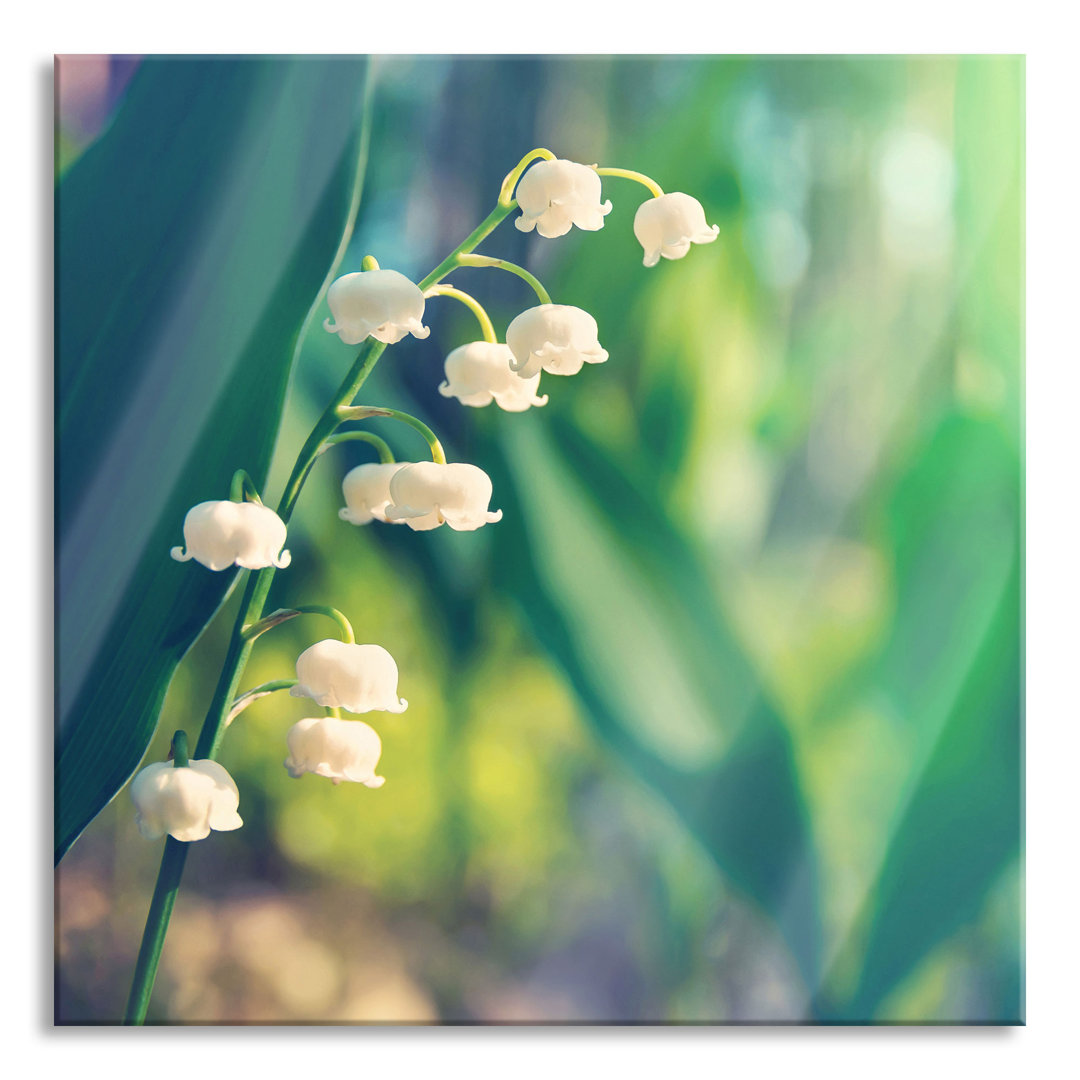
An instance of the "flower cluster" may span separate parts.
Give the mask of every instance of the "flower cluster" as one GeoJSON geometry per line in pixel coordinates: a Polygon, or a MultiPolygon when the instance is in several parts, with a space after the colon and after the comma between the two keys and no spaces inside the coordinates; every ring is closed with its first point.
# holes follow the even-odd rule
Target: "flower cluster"
{"type": "MultiPolygon", "coordinates": [[[[555,303],[530,272],[499,259],[476,255],[464,244],[439,267],[443,278],[457,266],[497,266],[529,281],[541,302],[515,315],[500,342],[488,315],[477,301],[454,287],[435,285],[426,292],[407,277],[366,257],[360,270],[337,278],[328,289],[325,329],[350,346],[370,340],[391,346],[409,335],[423,339],[431,332],[423,323],[427,298],[454,296],[476,312],[484,338],[458,346],[446,356],[440,393],[470,407],[496,406],[514,413],[545,405],[549,397],[538,394],[541,374],[569,376],[608,360],[595,318],[579,307],[555,303]]],[[[378,644],[355,644],[349,622],[333,608],[284,609],[260,620],[261,607],[243,609],[235,634],[250,641],[283,620],[306,611],[332,615],[343,625],[343,640],[325,639],[304,650],[296,661],[296,678],[258,687],[237,699],[215,722],[226,725],[253,700],[288,685],[293,696],[311,699],[329,714],[301,719],[287,731],[285,768],[294,779],[307,773],[378,789],[386,781],[376,773],[382,749],[379,734],[365,721],[341,718],[339,709],[354,714],[405,712],[407,702],[398,696],[398,668],[391,654],[378,644]]],[[[490,510],[493,489],[490,477],[475,464],[447,462],[440,443],[423,422],[394,410],[350,405],[354,390],[326,410],[332,425],[377,416],[401,419],[424,434],[431,447],[432,461],[395,461],[385,441],[362,431],[326,436],[310,457],[296,462],[296,487],[281,505],[289,509],[316,456],[336,441],[360,437],[380,447],[380,463],[361,464],[344,475],[341,520],[361,527],[375,521],[427,532],[443,526],[466,533],[501,520],[502,510],[490,510]]],[[[665,193],[643,174],[579,164],[538,149],[526,157],[504,182],[495,223],[512,210],[516,183],[517,229],[551,239],[568,234],[573,227],[591,232],[601,229],[613,203],[602,199],[602,178],[615,175],[643,183],[653,195],[638,207],[633,225],[647,267],[685,256],[692,245],[715,241],[719,227],[708,225],[702,205],[687,193],[665,193]]],[[[146,837],[192,841],[240,827],[238,788],[224,768],[212,759],[188,760],[182,731],[174,742],[175,760],[148,765],[135,777],[131,789],[139,831],[146,837]]],[[[286,511],[276,512],[263,504],[247,475],[238,471],[228,500],[201,502],[188,511],[183,524],[184,546],[171,549],[174,560],[195,560],[213,572],[237,568],[271,573],[288,566],[286,511]]]]}

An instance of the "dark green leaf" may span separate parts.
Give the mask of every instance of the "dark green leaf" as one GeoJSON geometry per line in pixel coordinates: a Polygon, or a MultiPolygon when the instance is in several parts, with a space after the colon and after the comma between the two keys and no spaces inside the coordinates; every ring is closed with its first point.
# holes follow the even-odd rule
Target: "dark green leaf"
{"type": "Polygon", "coordinates": [[[260,486],[265,482],[288,381],[296,336],[332,260],[343,226],[357,159],[365,66],[363,61],[252,60],[244,63],[149,59],[136,75],[113,126],[67,173],[57,188],[57,353],[58,723],[55,832],[57,860],[135,770],[153,733],[166,689],[179,660],[221,603],[235,577],[171,562],[168,548],[181,541],[184,512],[198,501],[226,497],[232,470],[243,466],[260,486]]]}
{"type": "MultiPolygon", "coordinates": [[[[944,423],[898,488],[892,507],[898,598],[893,633],[876,665],[876,685],[915,737],[917,770],[911,778],[875,888],[859,921],[868,930],[860,980],[849,1001],[822,1005],[827,1013],[852,1020],[869,1021],[887,993],[936,945],[977,917],[989,890],[1019,852],[1021,837],[1021,654],[1020,547],[1018,531],[1019,466],[1006,434],[994,424],[954,417],[944,423]]],[[[1016,1019],[1020,1003],[1012,1001],[1000,1020],[1016,1019]]]]}
{"type": "Polygon", "coordinates": [[[551,414],[536,422],[527,414],[502,427],[503,461],[492,447],[482,455],[505,515],[494,534],[494,565],[498,583],[516,599],[534,634],[568,675],[598,733],[640,777],[669,801],[726,875],[770,914],[809,981],[816,977],[820,946],[816,859],[788,736],[714,603],[702,560],[653,500],[643,496],[625,472],[567,422],[551,414]]]}

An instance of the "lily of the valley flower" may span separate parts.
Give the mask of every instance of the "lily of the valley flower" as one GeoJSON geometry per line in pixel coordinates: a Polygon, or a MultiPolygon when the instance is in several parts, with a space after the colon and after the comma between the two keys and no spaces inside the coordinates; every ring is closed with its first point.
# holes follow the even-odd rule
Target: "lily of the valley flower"
{"type": "Polygon", "coordinates": [[[350,644],[334,639],[326,639],[313,645],[300,654],[296,664],[297,685],[291,688],[290,695],[310,697],[323,707],[340,707],[356,714],[376,710],[401,713],[407,708],[407,701],[397,697],[398,669],[393,657],[383,647],[372,644],[350,644]]]}
{"type": "Polygon", "coordinates": [[[527,233],[535,228],[542,237],[553,238],[564,235],[574,226],[587,231],[598,231],[603,225],[603,218],[613,208],[609,199],[601,204],[601,180],[595,170],[587,166],[562,159],[541,161],[531,166],[523,175],[516,189],[516,198],[522,213],[515,223],[518,229],[527,233]]]}
{"type": "Polygon", "coordinates": [[[357,344],[369,336],[388,344],[394,344],[410,333],[420,339],[426,338],[431,331],[421,323],[426,301],[419,287],[401,273],[386,269],[375,269],[347,274],[334,281],[328,290],[327,299],[334,321],[326,319],[323,324],[325,329],[338,335],[347,344],[357,344]]]}
{"type": "Polygon", "coordinates": [[[544,406],[548,400],[547,395],[537,396],[540,374],[525,378],[511,370],[513,355],[508,345],[475,340],[454,350],[446,357],[445,366],[446,379],[438,388],[443,397],[455,397],[467,406],[484,407],[494,402],[504,411],[521,412],[533,406],[544,406]]]}
{"type": "Polygon", "coordinates": [[[506,342],[513,355],[509,366],[523,378],[532,378],[543,370],[555,375],[573,375],[580,371],[584,363],[602,363],[608,359],[608,352],[599,345],[597,321],[582,309],[569,305],[542,304],[518,314],[507,328],[506,342]]]}
{"type": "Polygon", "coordinates": [[[284,764],[291,777],[298,778],[307,773],[330,778],[336,786],[343,780],[361,783],[370,788],[382,787],[386,779],[374,773],[382,750],[380,737],[368,724],[358,720],[346,720],[325,716],[304,719],[293,725],[287,735],[289,755],[284,764]]]}
{"type": "Polygon", "coordinates": [[[385,510],[390,501],[389,483],[392,477],[408,463],[372,463],[359,465],[348,472],[343,481],[343,493],[347,506],[339,510],[339,518],[355,525],[365,525],[374,520],[386,522],[385,510]]]}
{"type": "Polygon", "coordinates": [[[501,519],[502,511],[489,511],[488,507],[492,494],[492,481],[482,469],[467,463],[442,464],[434,462],[421,462],[408,465],[395,474],[390,481],[391,504],[385,510],[388,521],[403,521],[415,531],[427,531],[445,524],[458,531],[471,531],[501,519]]]}
{"type": "Polygon", "coordinates": [[[679,259],[686,255],[693,243],[709,243],[716,239],[720,227],[707,224],[704,209],[698,200],[686,194],[677,192],[662,195],[646,201],[636,210],[633,233],[644,248],[644,266],[655,266],[661,257],[668,259],[679,259]]]}
{"type": "Polygon", "coordinates": [[[257,502],[205,501],[191,508],[186,515],[183,528],[186,550],[179,546],[170,549],[172,558],[181,562],[193,559],[212,570],[221,571],[233,565],[248,569],[259,569],[272,566],[282,569],[288,566],[291,560],[290,552],[282,549],[286,539],[286,526],[279,516],[269,508],[257,502]]]}
{"type": "Polygon", "coordinates": [[[237,786],[223,766],[212,760],[191,760],[187,766],[175,768],[172,762],[160,762],[148,766],[138,773],[131,785],[131,796],[136,809],[136,824],[143,837],[153,840],[167,834],[180,841],[190,842],[206,838],[211,830],[230,831],[241,827],[243,823],[237,812],[239,797],[237,786]]]}

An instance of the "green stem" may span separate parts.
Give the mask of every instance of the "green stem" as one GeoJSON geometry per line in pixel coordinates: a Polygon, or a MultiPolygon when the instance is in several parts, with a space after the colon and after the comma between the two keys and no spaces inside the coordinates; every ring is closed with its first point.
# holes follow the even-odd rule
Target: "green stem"
{"type": "Polygon", "coordinates": [[[261,505],[262,501],[256,486],[247,472],[242,469],[237,469],[234,473],[231,481],[229,499],[234,502],[241,502],[246,499],[261,505]]]}
{"type": "Polygon", "coordinates": [[[425,297],[444,296],[456,299],[472,310],[480,325],[484,340],[490,343],[497,343],[497,337],[491,320],[488,314],[481,304],[470,295],[452,286],[446,285],[439,285],[431,288],[425,293],[425,297]]]}
{"type": "Polygon", "coordinates": [[[661,197],[664,193],[659,184],[644,174],[637,172],[616,168],[595,168],[596,173],[602,177],[606,176],[617,177],[633,180],[648,188],[654,197],[661,197]]]}
{"type": "Polygon", "coordinates": [[[536,277],[520,266],[503,259],[471,254],[463,254],[458,256],[458,263],[462,266],[485,267],[493,267],[507,271],[523,279],[532,287],[542,304],[551,304],[552,300],[546,290],[536,277]]]}
{"type": "Polygon", "coordinates": [[[549,160],[556,160],[556,155],[544,148],[538,148],[531,151],[523,157],[511,172],[505,177],[500,190],[499,204],[509,207],[513,204],[513,195],[517,182],[526,169],[535,159],[542,158],[549,160]]]}
{"type": "Polygon", "coordinates": [[[172,741],[172,754],[174,767],[189,767],[188,743],[186,731],[179,730],[174,733],[172,741]]]}
{"type": "Polygon", "coordinates": [[[158,875],[136,964],[130,993],[125,1011],[124,1021],[125,1025],[140,1025],[144,1023],[166,933],[180,883],[190,843],[179,841],[170,836],[166,840],[158,875]]]}
{"type": "MultiPolygon", "coordinates": [[[[249,574],[217,686],[194,752],[197,759],[216,759],[241,677],[252,650],[252,641],[244,638],[244,628],[260,619],[277,568],[269,567],[249,574]]],[[[124,1023],[141,1025],[145,1018],[165,936],[186,860],[188,844],[168,837],[166,843],[136,965],[124,1023]]],[[[299,454],[276,511],[287,525],[306,479],[323,446],[341,422],[340,408],[350,405],[385,349],[385,344],[369,339],[362,348],[339,390],[310,433],[299,454]]],[[[500,202],[466,238],[417,285],[424,292],[460,265],[459,257],[470,252],[511,213],[516,204],[512,199],[505,203],[500,202]]],[[[434,460],[446,461],[440,445],[428,428],[434,460]]],[[[365,139],[358,168],[362,168],[367,153],[365,139]]],[[[340,245],[334,262],[338,261],[344,248],[340,245]]],[[[346,231],[351,234],[353,222],[350,218],[346,231]]],[[[328,279],[316,301],[321,301],[328,279]]]]}
{"type": "Polygon", "coordinates": [[[294,678],[269,681],[259,685],[243,693],[234,699],[225,720],[226,727],[232,723],[234,719],[255,701],[272,693],[285,689],[289,689],[297,684],[298,680],[294,678]]]}
{"type": "Polygon", "coordinates": [[[279,609],[267,616],[245,627],[242,631],[242,636],[249,641],[253,641],[267,631],[302,614],[319,614],[333,619],[340,628],[342,641],[348,644],[355,644],[355,635],[351,624],[345,615],[336,608],[320,605],[305,605],[286,609],[279,609]]]}
{"type": "Polygon", "coordinates": [[[516,206],[516,202],[512,200],[506,204],[499,203],[466,239],[428,274],[418,285],[422,292],[440,281],[459,265],[460,255],[471,253],[512,211],[516,206]]]}
{"type": "Polygon", "coordinates": [[[361,420],[373,417],[383,417],[392,418],[411,426],[421,434],[428,443],[433,461],[440,464],[446,464],[447,460],[441,442],[430,428],[416,417],[398,410],[373,406],[362,406],[358,407],[340,407],[337,412],[341,420],[361,420]]]}
{"type": "Polygon", "coordinates": [[[320,455],[325,452],[332,446],[349,441],[363,441],[372,445],[377,449],[381,464],[390,464],[395,463],[395,458],[388,444],[380,437],[372,433],[364,431],[351,431],[333,435],[325,440],[319,451],[320,455]]]}

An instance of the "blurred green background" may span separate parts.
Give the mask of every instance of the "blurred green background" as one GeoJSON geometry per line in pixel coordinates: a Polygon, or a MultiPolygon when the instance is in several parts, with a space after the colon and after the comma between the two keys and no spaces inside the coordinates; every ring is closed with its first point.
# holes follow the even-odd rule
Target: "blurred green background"
{"type": "MultiPolygon", "coordinates": [[[[573,160],[638,170],[700,199],[719,240],[647,271],[631,223],[646,190],[626,180],[604,181],[614,207],[601,231],[546,241],[504,224],[479,250],[528,265],[555,297],[595,315],[610,362],[565,379],[543,376],[549,406],[516,416],[439,397],[443,357],[477,332],[461,305],[429,301],[430,338],[389,348],[359,400],[413,411],[438,431],[450,456],[488,470],[504,520],[470,535],[340,522],[341,477],[371,451],[349,443],[320,458],[289,531],[294,564],[276,578],[269,604],[332,603],[397,658],[407,713],[368,717],[383,738],[383,790],[286,776],[284,732],[310,709],[280,693],[257,703],[229,730],[221,757],[240,787],[244,828],[193,848],[151,1007],[152,1021],[1022,1022],[1022,591],[1023,59],[1010,57],[420,58],[203,60],[62,58],[58,78],[58,279],[95,244],[128,270],[179,263],[178,280],[124,279],[147,333],[86,363],[110,365],[91,424],[58,429],[59,818],[73,761],[117,762],[116,734],[143,703],[105,699],[123,679],[100,664],[116,641],[102,597],[139,592],[132,568],[165,561],[183,520],[169,508],[160,538],[134,523],[170,439],[194,470],[219,431],[244,431],[257,328],[287,353],[341,235],[343,179],[367,111],[370,140],[358,226],[340,272],[357,270],[365,252],[418,280],[493,206],[502,177],[534,145],[573,160]],[[102,163],[135,172],[156,116],[172,108],[179,118],[150,158],[165,174],[186,154],[171,231],[160,240],[79,232],[109,198],[102,163]],[[309,255],[258,193],[277,185],[326,235],[309,255]],[[224,408],[215,348],[236,336],[238,407],[224,408]],[[81,497],[95,486],[119,495],[79,533],[81,497]],[[222,121],[183,145],[183,118],[202,108],[222,121]],[[275,242],[286,255],[267,283],[255,281],[275,242]],[[91,534],[107,571],[81,555],[91,534]],[[151,386],[156,419],[130,387],[151,386]],[[193,103],[183,79],[214,90],[193,103]],[[284,336],[250,313],[280,317],[284,336]]],[[[57,1021],[113,1023],[120,1017],[161,850],[138,837],[126,789],[92,821],[57,868],[57,1021]]],[[[276,500],[300,444],[355,354],[314,323],[294,366],[266,491],[276,500]]],[[[210,699],[238,598],[234,593],[175,671],[146,761],[164,759],[173,729],[196,731],[210,699]]],[[[242,686],[291,675],[296,655],[329,628],[301,618],[260,639],[242,686]]],[[[469,268],[451,279],[486,304],[499,331],[534,298],[519,279],[469,268]]],[[[269,460],[273,426],[244,460],[224,460],[191,501],[225,497],[231,469],[269,460]]],[[[164,651],[178,660],[201,622],[161,612],[164,651]]],[[[425,454],[416,434],[383,421],[371,424],[405,460],[425,454]]],[[[162,570],[185,598],[212,575],[195,565],[162,570]]],[[[61,347],[77,337],[63,322],[75,285],[57,295],[61,347]]],[[[59,350],[58,413],[74,362],[59,350]]],[[[138,761],[117,765],[116,789],[138,761]]]]}

